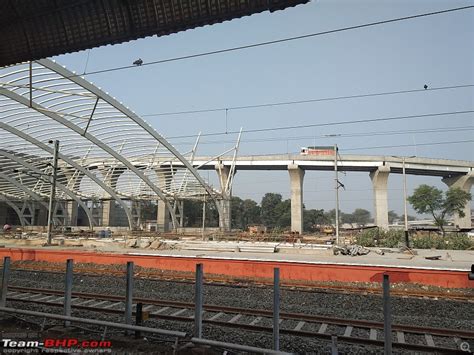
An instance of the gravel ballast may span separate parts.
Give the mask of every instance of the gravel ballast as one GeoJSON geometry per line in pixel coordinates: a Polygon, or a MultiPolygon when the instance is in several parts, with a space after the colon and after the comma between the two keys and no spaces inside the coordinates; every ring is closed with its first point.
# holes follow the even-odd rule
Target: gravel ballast
{"type": "MultiPolygon", "coordinates": [[[[281,289],[281,312],[299,313],[383,322],[382,299],[379,295],[367,295],[301,291],[297,290],[281,289]]],[[[442,328],[451,328],[472,330],[474,315],[472,302],[424,299],[392,297],[391,302],[393,323],[442,328]]],[[[272,310],[273,292],[272,287],[232,287],[220,285],[204,285],[204,303],[217,305],[272,310]]],[[[194,302],[194,287],[193,283],[143,279],[134,279],[134,296],[139,297],[188,302],[194,302]]],[[[210,339],[268,348],[272,347],[272,334],[246,332],[230,328],[212,326],[204,324],[203,337],[210,339]]],[[[125,277],[86,275],[74,275],[73,292],[100,293],[110,295],[125,295],[125,277]]],[[[59,273],[50,273],[30,271],[16,271],[12,269],[9,285],[36,288],[64,290],[64,276],[59,273]]],[[[281,335],[281,350],[304,354],[310,353],[319,354],[330,353],[329,341],[281,335]]],[[[188,332],[192,333],[193,323],[187,323],[151,319],[144,322],[145,326],[188,332]]],[[[340,343],[338,348],[342,354],[381,354],[384,349],[355,345],[340,343]]],[[[123,322],[122,316],[101,314],[73,309],[74,316],[123,322]]],[[[22,302],[8,302],[8,305],[24,309],[31,309],[57,313],[62,312],[54,307],[44,307],[22,302]]],[[[290,328],[295,325],[286,321],[280,326],[290,328]]],[[[394,353],[405,354],[409,352],[395,350],[394,353]]],[[[384,336],[380,331],[379,340],[384,336]]]]}

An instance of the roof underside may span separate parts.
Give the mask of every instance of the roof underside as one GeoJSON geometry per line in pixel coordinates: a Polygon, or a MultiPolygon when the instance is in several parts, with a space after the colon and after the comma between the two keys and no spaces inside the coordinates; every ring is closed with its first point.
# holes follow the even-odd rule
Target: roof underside
{"type": "Polygon", "coordinates": [[[309,0],[133,0],[5,0],[0,2],[0,67],[29,60],[34,60],[109,44],[115,44],[154,35],[161,36],[197,27],[221,22],[265,11],[274,11],[309,2],[309,0]]]}

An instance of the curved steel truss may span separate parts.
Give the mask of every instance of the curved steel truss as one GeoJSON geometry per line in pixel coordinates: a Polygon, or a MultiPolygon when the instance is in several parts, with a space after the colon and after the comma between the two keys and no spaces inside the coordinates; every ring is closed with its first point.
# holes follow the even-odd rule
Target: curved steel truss
{"type": "Polygon", "coordinates": [[[178,224],[172,208],[174,201],[210,195],[214,200],[220,194],[206,183],[189,161],[156,131],[136,114],[105,92],[51,60],[41,60],[0,69],[0,194],[3,200],[24,201],[28,199],[44,202],[51,192],[49,180],[52,173],[52,146],[47,142],[60,140],[57,200],[75,201],[84,209],[91,224],[97,224],[90,209],[95,202],[114,200],[125,212],[131,228],[136,222],[130,207],[139,200],[162,200],[170,212],[174,226],[178,224]]]}

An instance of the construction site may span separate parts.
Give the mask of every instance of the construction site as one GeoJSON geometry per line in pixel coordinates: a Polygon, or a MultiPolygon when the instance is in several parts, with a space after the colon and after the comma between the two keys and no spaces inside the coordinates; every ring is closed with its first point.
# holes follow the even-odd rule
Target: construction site
{"type": "MultiPolygon", "coordinates": [[[[225,114],[225,135],[232,134],[216,154],[210,154],[202,137],[212,137],[221,133],[194,134],[189,149],[179,149],[157,127],[168,128],[165,124],[150,124],[139,114],[115,97],[114,90],[129,83],[101,88],[87,76],[144,67],[305,38],[296,37],[148,62],[138,57],[129,65],[86,72],[90,52],[82,75],[50,57],[151,36],[159,37],[202,27],[213,28],[223,22],[262,13],[256,16],[283,16],[287,10],[319,5],[303,0],[239,1],[216,0],[130,1],[43,1],[39,2],[8,1],[0,14],[0,223],[1,284],[0,289],[1,353],[217,354],[448,354],[471,353],[474,348],[474,259],[471,204],[474,162],[468,159],[407,155],[365,155],[340,152],[337,144],[305,147],[295,152],[288,151],[288,136],[271,139],[286,139],[287,153],[242,154],[243,134],[326,126],[332,124],[311,122],[305,126],[281,126],[250,130],[228,128],[229,112],[376,96],[399,95],[402,91],[256,104],[161,114],[157,116],[220,112],[225,114]],[[237,172],[284,172],[290,193],[283,212],[288,228],[271,228],[263,223],[244,223],[241,229],[232,225],[232,197],[237,172]],[[434,180],[465,195],[454,209],[427,221],[408,221],[407,176],[434,180]],[[339,194],[345,187],[339,175],[348,173],[368,176],[371,194],[361,192],[355,203],[373,203],[374,219],[369,223],[341,223],[339,194]],[[312,172],[330,174],[330,184],[319,184],[334,195],[334,222],[305,224],[304,178],[312,172]],[[389,218],[389,190],[396,190],[405,216],[395,225],[389,218]],[[389,188],[389,175],[403,178],[403,188],[389,188]]],[[[452,115],[473,114],[467,111],[358,120],[337,125],[452,115]]],[[[473,84],[433,89],[425,84],[424,88],[403,91],[407,93],[472,88],[473,84]]],[[[473,5],[416,16],[431,16],[472,9],[473,5]]],[[[149,101],[156,100],[152,89],[134,88],[149,101]]],[[[165,120],[166,124],[179,126],[179,121],[165,120]]],[[[324,134],[332,139],[342,134],[324,134]]]]}

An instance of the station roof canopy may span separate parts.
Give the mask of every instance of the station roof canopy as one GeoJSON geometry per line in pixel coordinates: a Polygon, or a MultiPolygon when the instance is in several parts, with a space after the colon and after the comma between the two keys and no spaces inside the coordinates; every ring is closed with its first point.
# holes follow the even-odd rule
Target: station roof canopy
{"type": "Polygon", "coordinates": [[[309,2],[308,0],[107,0],[6,0],[0,2],[0,67],[25,61],[34,60],[109,44],[115,44],[154,35],[161,36],[202,26],[221,22],[265,11],[274,11],[309,2]]]}

